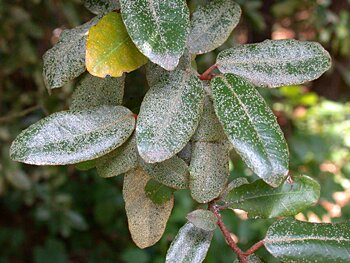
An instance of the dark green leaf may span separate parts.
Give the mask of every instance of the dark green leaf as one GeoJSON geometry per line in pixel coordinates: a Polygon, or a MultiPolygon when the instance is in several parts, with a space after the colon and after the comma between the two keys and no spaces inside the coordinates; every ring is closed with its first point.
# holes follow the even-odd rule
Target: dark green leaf
{"type": "Polygon", "coordinates": [[[170,158],[180,151],[187,144],[197,128],[203,107],[204,91],[201,83],[197,77],[190,72],[181,70],[176,70],[162,76],[159,80],[156,85],[152,86],[143,100],[138,118],[136,130],[138,151],[141,157],[148,163],[160,162],[170,158]]]}
{"type": "Polygon", "coordinates": [[[299,84],[319,78],[322,74],[330,68],[331,64],[331,58],[327,51],[318,43],[314,42],[304,42],[291,39],[286,40],[267,40],[261,43],[244,45],[238,46],[221,52],[217,59],[217,63],[221,72],[226,73],[233,73],[245,78],[255,85],[259,86],[276,87],[297,84],[299,84]]]}
{"type": "Polygon", "coordinates": [[[177,65],[182,54],[183,54],[189,29],[189,11],[185,0],[174,0],[170,1],[158,0],[121,0],[121,11],[124,22],[128,32],[131,38],[141,52],[153,62],[168,70],[173,70],[177,65]]]}
{"type": "Polygon", "coordinates": [[[153,203],[157,205],[161,205],[172,199],[174,190],[152,179],[147,182],[147,183],[145,187],[145,192],[147,197],[152,200],[153,203]]]}
{"type": "Polygon", "coordinates": [[[76,163],[97,158],[113,150],[123,143],[130,136],[134,129],[135,121],[134,117],[131,111],[124,107],[120,106],[103,106],[80,111],[66,111],[55,113],[37,122],[22,132],[15,140],[12,144],[10,151],[11,158],[16,161],[38,165],[60,165],[76,163]]]}
{"type": "Polygon", "coordinates": [[[214,107],[217,115],[224,128],[226,134],[237,152],[251,169],[266,182],[275,187],[279,185],[288,173],[288,148],[283,136],[283,134],[276,120],[276,118],[256,89],[244,79],[231,74],[226,74],[222,76],[215,77],[212,81],[212,92],[214,103],[214,107]]]}
{"type": "MultiPolygon", "coordinates": [[[[250,255],[247,259],[248,259],[248,262],[246,263],[263,263],[263,262],[260,258],[253,254],[254,255],[250,255]]],[[[238,259],[233,262],[234,263],[240,263],[238,259]]]]}
{"type": "Polygon", "coordinates": [[[69,81],[75,78],[85,71],[85,53],[87,33],[90,28],[98,22],[99,17],[95,17],[94,19],[78,27],[68,30],[63,31],[57,44],[45,53],[43,57],[44,66],[43,69],[43,75],[47,87],[51,89],[61,87],[69,81]]]}
{"type": "Polygon", "coordinates": [[[82,171],[86,171],[91,169],[95,167],[96,165],[95,158],[94,160],[90,160],[78,163],[75,166],[75,168],[82,171]]]}
{"type": "Polygon", "coordinates": [[[227,39],[238,23],[241,15],[241,10],[238,4],[231,0],[213,0],[204,6],[199,6],[197,10],[193,13],[191,21],[191,28],[187,43],[190,53],[195,54],[203,54],[211,51],[222,45],[227,39]]]}
{"type": "Polygon", "coordinates": [[[88,10],[95,14],[105,14],[109,12],[120,8],[119,0],[85,0],[84,5],[88,10]]]}
{"type": "Polygon", "coordinates": [[[188,222],[180,229],[177,235],[171,244],[166,256],[166,263],[200,263],[204,261],[206,255],[210,245],[213,235],[213,231],[206,231],[195,226],[192,223],[188,222]]]}
{"type": "Polygon", "coordinates": [[[208,231],[213,231],[216,229],[217,225],[217,220],[216,216],[212,212],[208,210],[198,209],[188,214],[186,218],[194,225],[198,228],[208,231]]]}
{"type": "Polygon", "coordinates": [[[273,255],[284,262],[299,263],[299,262],[312,263],[346,263],[350,262],[350,223],[334,224],[327,224],[303,222],[288,218],[275,222],[269,229],[264,240],[266,249],[273,255]]]}
{"type": "Polygon", "coordinates": [[[250,217],[269,218],[281,216],[291,216],[297,214],[306,208],[317,203],[320,195],[320,185],[313,179],[307,176],[294,177],[294,182],[290,183],[287,180],[277,188],[273,188],[261,180],[258,180],[250,184],[245,184],[233,189],[223,200],[229,204],[232,209],[241,209],[247,211],[250,217]]]}

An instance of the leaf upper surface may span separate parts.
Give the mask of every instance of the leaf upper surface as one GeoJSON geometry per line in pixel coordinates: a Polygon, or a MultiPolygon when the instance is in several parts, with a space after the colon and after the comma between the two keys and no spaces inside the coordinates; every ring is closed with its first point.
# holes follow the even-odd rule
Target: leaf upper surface
{"type": "Polygon", "coordinates": [[[183,149],[194,133],[198,125],[203,106],[204,93],[201,82],[191,72],[180,70],[170,72],[162,77],[157,84],[150,88],[143,100],[138,118],[136,130],[138,151],[141,157],[148,163],[160,162],[170,158],[183,149]]]}
{"type": "Polygon", "coordinates": [[[195,54],[203,54],[211,51],[222,45],[230,35],[232,31],[238,24],[241,14],[241,10],[238,4],[231,0],[213,0],[204,6],[199,6],[192,16],[190,33],[187,42],[190,53],[195,54]]]}
{"type": "Polygon", "coordinates": [[[224,128],[226,134],[237,152],[251,169],[266,182],[275,187],[279,185],[288,173],[288,148],[281,130],[274,115],[256,89],[244,79],[231,74],[226,74],[223,76],[215,77],[212,81],[212,92],[215,110],[218,117],[224,128]]]}
{"type": "Polygon", "coordinates": [[[114,77],[120,77],[125,72],[129,72],[134,70],[145,64],[147,62],[147,58],[142,55],[133,43],[126,30],[120,14],[115,12],[111,12],[106,15],[93,27],[89,31],[86,46],[86,66],[89,73],[95,76],[104,78],[108,75],[114,77]]]}
{"type": "Polygon", "coordinates": [[[206,255],[210,245],[213,235],[213,231],[206,231],[195,226],[191,223],[187,222],[179,231],[175,238],[172,242],[168,250],[166,257],[166,263],[200,263],[204,261],[206,255]]]}
{"type": "Polygon", "coordinates": [[[260,43],[243,45],[222,51],[217,58],[218,69],[223,73],[233,73],[245,78],[255,85],[259,86],[276,87],[299,84],[319,78],[322,74],[330,68],[331,64],[331,58],[327,51],[318,43],[314,42],[304,42],[291,39],[286,40],[266,40],[260,43]]]}
{"type": "Polygon", "coordinates": [[[163,204],[171,199],[172,199],[173,195],[174,189],[171,188],[166,186],[167,185],[162,184],[155,180],[151,179],[147,183],[145,187],[145,192],[148,198],[152,200],[152,202],[159,205],[163,204]]]}
{"type": "Polygon", "coordinates": [[[294,182],[290,183],[286,181],[277,188],[273,188],[261,180],[258,180],[250,184],[245,184],[233,189],[223,200],[229,204],[231,208],[244,210],[248,212],[249,217],[270,218],[281,216],[292,216],[297,214],[306,208],[317,203],[320,195],[320,185],[313,179],[307,176],[294,177],[294,182]]]}
{"type": "Polygon", "coordinates": [[[85,0],[84,2],[84,6],[90,11],[95,14],[105,14],[111,11],[118,9],[120,9],[120,5],[119,0],[85,0]]]}
{"type": "Polygon", "coordinates": [[[80,111],[64,111],[55,113],[37,122],[22,132],[13,142],[10,151],[11,158],[16,161],[38,165],[60,165],[77,163],[99,157],[113,150],[123,143],[130,136],[134,129],[135,124],[135,120],[131,111],[124,107],[120,106],[102,106],[94,108],[80,111]]]}
{"type": "Polygon", "coordinates": [[[184,52],[186,40],[189,29],[189,11],[185,0],[181,0],[121,0],[121,11],[124,22],[128,32],[133,41],[140,51],[153,62],[168,70],[173,70],[177,66],[179,59],[184,52]]]}
{"type": "Polygon", "coordinates": [[[350,254],[349,250],[350,246],[350,223],[333,224],[315,223],[303,222],[287,218],[276,222],[270,227],[264,240],[266,249],[273,255],[284,262],[298,263],[302,262],[309,263],[317,262],[322,263],[348,263],[350,258],[350,254]]]}
{"type": "Polygon", "coordinates": [[[46,86],[51,89],[61,87],[69,81],[77,77],[85,71],[85,53],[87,33],[90,28],[97,23],[100,17],[96,17],[88,22],[78,27],[68,30],[64,30],[61,34],[59,41],[49,50],[44,54],[43,59],[44,66],[43,69],[43,74],[46,86]]]}
{"type": "Polygon", "coordinates": [[[138,168],[132,170],[127,173],[124,179],[123,192],[123,197],[125,201],[125,206],[128,222],[129,229],[133,240],[138,247],[143,248],[151,246],[157,242],[162,236],[172,209],[173,207],[174,198],[172,198],[161,205],[155,204],[152,200],[148,198],[145,192],[145,187],[147,183],[151,178],[144,172],[142,168],[138,168]]]}
{"type": "Polygon", "coordinates": [[[217,225],[217,221],[218,221],[214,213],[208,210],[199,209],[194,211],[193,211],[186,216],[187,219],[198,228],[208,231],[213,231],[216,229],[217,225]]]}

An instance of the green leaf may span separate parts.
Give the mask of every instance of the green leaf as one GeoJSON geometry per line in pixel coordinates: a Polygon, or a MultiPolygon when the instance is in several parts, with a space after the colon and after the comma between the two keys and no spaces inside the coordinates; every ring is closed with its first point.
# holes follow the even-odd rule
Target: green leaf
{"type": "Polygon", "coordinates": [[[174,198],[173,197],[168,201],[161,205],[156,204],[149,199],[145,192],[145,187],[147,183],[151,178],[145,173],[143,169],[139,167],[128,172],[127,173],[124,179],[123,192],[123,197],[125,201],[125,207],[128,220],[129,229],[133,240],[138,247],[145,248],[151,246],[157,242],[162,236],[172,209],[173,207],[174,198]]]}
{"type": "Polygon", "coordinates": [[[146,163],[141,160],[141,165],[148,174],[155,180],[165,185],[175,189],[184,189],[188,188],[189,180],[189,169],[187,165],[183,160],[176,156],[169,159],[159,163],[151,164],[146,163]]]}
{"type": "Polygon", "coordinates": [[[270,218],[282,216],[292,216],[297,214],[306,208],[316,204],[320,196],[320,185],[313,179],[307,176],[294,177],[294,182],[290,184],[287,180],[277,188],[273,188],[261,180],[258,180],[250,184],[245,184],[233,189],[223,200],[229,204],[231,208],[244,210],[248,212],[249,217],[258,218],[270,218]]]}
{"type": "MultiPolygon", "coordinates": [[[[263,263],[263,262],[260,258],[253,254],[251,255],[247,258],[248,262],[246,263],[263,263]]],[[[233,262],[234,263],[240,263],[240,262],[238,259],[233,262]]]]}
{"type": "Polygon", "coordinates": [[[124,22],[128,32],[131,38],[140,51],[153,62],[168,70],[173,70],[177,65],[181,56],[184,51],[189,29],[189,11],[185,0],[174,0],[170,1],[158,0],[121,0],[121,11],[124,22]]]}
{"type": "Polygon", "coordinates": [[[157,205],[161,205],[172,199],[174,190],[152,179],[147,182],[147,183],[145,187],[145,191],[146,195],[153,203],[157,205]]]}
{"type": "Polygon", "coordinates": [[[117,148],[113,151],[103,156],[96,160],[96,166],[98,175],[104,178],[114,177],[127,172],[132,169],[137,167],[138,163],[139,156],[137,151],[136,140],[135,134],[124,143],[124,144],[117,148]]]}
{"type": "Polygon", "coordinates": [[[231,181],[226,187],[222,193],[221,196],[222,199],[226,199],[225,198],[233,189],[237,188],[242,185],[247,184],[249,184],[249,181],[244,177],[238,177],[231,181]]]}
{"type": "Polygon", "coordinates": [[[201,83],[197,77],[191,72],[181,70],[177,70],[164,75],[156,85],[152,86],[145,96],[141,106],[136,129],[138,150],[141,157],[148,163],[160,162],[170,158],[180,151],[186,145],[197,128],[203,107],[204,91],[201,83]]]}
{"type": "Polygon", "coordinates": [[[11,158],[16,161],[38,165],[60,165],[77,163],[99,157],[113,150],[123,143],[130,136],[134,129],[135,121],[134,117],[131,111],[124,107],[120,106],[103,106],[86,110],[78,111],[64,111],[55,113],[37,122],[22,132],[15,140],[12,144],[10,151],[11,158]]]}
{"type": "Polygon", "coordinates": [[[86,66],[91,75],[104,78],[108,75],[114,77],[120,77],[125,72],[129,72],[134,70],[145,64],[147,62],[147,58],[140,53],[131,40],[125,28],[120,13],[112,12],[103,17],[97,24],[89,30],[86,46],[86,66]]]}
{"type": "Polygon", "coordinates": [[[195,142],[193,146],[190,168],[190,185],[191,195],[198,203],[206,203],[219,196],[225,187],[229,174],[229,147],[228,142],[220,143],[195,142]]]}
{"type": "Polygon", "coordinates": [[[90,28],[97,23],[100,17],[95,17],[90,21],[78,27],[69,30],[65,30],[61,33],[59,41],[49,50],[44,54],[43,59],[44,66],[43,71],[44,80],[47,87],[51,89],[61,87],[69,81],[77,77],[85,71],[85,53],[87,33],[90,28]]]}
{"type": "Polygon", "coordinates": [[[201,118],[201,120],[195,133],[192,138],[193,141],[210,142],[216,142],[225,141],[227,140],[227,136],[225,134],[221,124],[218,119],[215,113],[215,111],[211,100],[208,94],[207,96],[205,96],[203,111],[201,118]]]}
{"type": "Polygon", "coordinates": [[[82,171],[86,171],[91,169],[95,167],[96,165],[95,158],[94,160],[90,160],[78,163],[75,166],[75,168],[82,171]]]}
{"type": "Polygon", "coordinates": [[[111,11],[115,10],[120,9],[120,5],[119,0],[85,0],[84,2],[84,6],[90,11],[95,14],[105,14],[111,11]]]}
{"type": "Polygon", "coordinates": [[[245,78],[255,85],[259,86],[276,87],[284,86],[288,85],[301,84],[307,81],[311,81],[318,78],[331,67],[331,58],[329,54],[319,43],[313,42],[306,42],[291,39],[287,40],[269,40],[259,43],[238,46],[221,52],[217,58],[218,69],[223,73],[233,73],[245,78]]]}
{"type": "Polygon", "coordinates": [[[208,210],[198,209],[188,214],[186,218],[195,226],[198,228],[208,231],[213,231],[216,229],[217,225],[217,219],[215,215],[210,211],[208,210]]]}
{"type": "Polygon", "coordinates": [[[213,235],[213,231],[206,231],[195,226],[191,223],[187,222],[179,231],[175,238],[172,242],[168,250],[166,257],[166,263],[200,263],[204,261],[206,255],[210,245],[213,235]]]}
{"type": "Polygon", "coordinates": [[[288,149],[282,133],[274,115],[256,89],[244,79],[231,74],[226,74],[223,76],[215,77],[212,81],[212,92],[214,103],[214,107],[217,115],[224,128],[226,134],[237,152],[251,169],[266,182],[276,188],[283,180],[288,173],[288,149]]]}
{"type": "Polygon", "coordinates": [[[350,258],[349,248],[350,248],[350,223],[335,224],[311,223],[298,221],[288,218],[276,222],[270,227],[264,240],[266,249],[273,255],[284,262],[300,262],[311,263],[315,262],[322,263],[348,263],[350,258]]]}
{"type": "Polygon", "coordinates": [[[238,4],[231,0],[213,0],[204,6],[199,6],[197,10],[193,13],[191,21],[191,28],[187,43],[190,53],[195,54],[203,54],[211,51],[222,45],[229,37],[232,31],[238,24],[241,14],[241,10],[238,4]]]}
{"type": "Polygon", "coordinates": [[[81,110],[93,107],[105,105],[109,105],[114,106],[122,104],[123,100],[124,92],[124,84],[125,76],[118,78],[107,77],[103,79],[101,78],[95,77],[87,73],[77,86],[72,95],[72,101],[70,107],[71,110],[81,110]]]}

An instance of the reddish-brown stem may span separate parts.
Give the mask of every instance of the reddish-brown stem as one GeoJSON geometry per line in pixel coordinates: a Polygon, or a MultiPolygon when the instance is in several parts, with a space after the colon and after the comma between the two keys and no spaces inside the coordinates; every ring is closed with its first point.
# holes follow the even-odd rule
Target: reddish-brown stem
{"type": "Polygon", "coordinates": [[[247,256],[251,255],[256,251],[263,246],[265,242],[263,241],[265,240],[262,240],[260,241],[255,244],[250,248],[244,252],[244,255],[247,256]]]}
{"type": "Polygon", "coordinates": [[[200,80],[210,80],[216,75],[214,75],[210,73],[218,67],[218,66],[219,65],[215,64],[213,65],[207,69],[204,73],[202,73],[199,77],[200,80]]]}

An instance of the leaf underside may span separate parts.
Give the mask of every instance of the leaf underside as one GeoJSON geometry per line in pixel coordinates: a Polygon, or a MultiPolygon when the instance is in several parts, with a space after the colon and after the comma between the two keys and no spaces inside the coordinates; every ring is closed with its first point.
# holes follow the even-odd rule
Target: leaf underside
{"type": "Polygon", "coordinates": [[[217,225],[217,219],[213,212],[212,212],[208,210],[207,210],[200,209],[193,211],[186,216],[187,219],[194,225],[198,228],[208,231],[213,231],[216,229],[217,225]]]}
{"type": "Polygon", "coordinates": [[[115,10],[120,9],[120,7],[119,0],[85,0],[84,2],[84,6],[90,11],[95,14],[105,14],[111,11],[115,10]]]}

